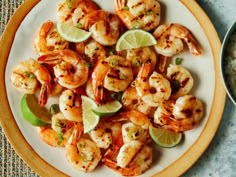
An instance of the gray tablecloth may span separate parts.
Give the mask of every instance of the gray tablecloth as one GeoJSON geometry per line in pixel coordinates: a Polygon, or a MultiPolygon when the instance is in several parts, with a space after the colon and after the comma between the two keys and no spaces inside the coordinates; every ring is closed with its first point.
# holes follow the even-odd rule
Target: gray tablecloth
{"type": "MultiPolygon", "coordinates": [[[[0,125],[0,176],[3,177],[37,177],[38,175],[29,168],[24,162],[15,152],[7,140],[1,127],[0,125]]],[[[24,0],[0,0],[0,34],[2,33],[5,27],[11,16],[20,5],[23,1],[24,0]]]]}

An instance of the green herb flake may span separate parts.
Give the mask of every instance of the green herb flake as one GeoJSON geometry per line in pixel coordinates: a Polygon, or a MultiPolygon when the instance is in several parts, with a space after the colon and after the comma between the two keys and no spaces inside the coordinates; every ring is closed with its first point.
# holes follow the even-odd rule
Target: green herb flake
{"type": "Polygon", "coordinates": [[[175,60],[175,64],[178,65],[180,65],[182,63],[183,59],[179,57],[178,56],[175,60]]]}
{"type": "Polygon", "coordinates": [[[114,50],[110,50],[109,52],[109,56],[115,55],[114,54],[114,50]]]}
{"type": "Polygon", "coordinates": [[[62,128],[61,127],[57,127],[57,132],[58,140],[58,144],[59,144],[63,141],[64,137],[63,139],[62,128]]]}
{"type": "Polygon", "coordinates": [[[80,23],[79,23],[75,26],[78,28],[82,28],[84,26],[80,23]]]}
{"type": "Polygon", "coordinates": [[[112,93],[111,96],[114,100],[121,101],[122,97],[122,94],[124,93],[120,92],[114,92],[116,93],[112,93]]]}
{"type": "Polygon", "coordinates": [[[36,78],[36,76],[34,75],[35,74],[28,71],[24,71],[26,72],[23,72],[23,76],[31,78],[36,78]]]}
{"type": "Polygon", "coordinates": [[[81,152],[79,154],[83,161],[85,162],[89,162],[93,160],[94,159],[94,155],[86,155],[85,153],[81,152]]]}
{"type": "Polygon", "coordinates": [[[122,9],[125,10],[129,10],[129,8],[130,7],[126,6],[122,9]]]}
{"type": "Polygon", "coordinates": [[[86,62],[86,66],[89,68],[93,67],[92,66],[92,63],[90,62],[86,62]]]}
{"type": "Polygon", "coordinates": [[[138,60],[138,57],[134,57],[132,61],[132,66],[137,67],[141,66],[142,64],[140,60],[138,60]]]}
{"type": "Polygon", "coordinates": [[[66,0],[67,7],[70,9],[72,8],[72,0],[66,0]]]}
{"type": "Polygon", "coordinates": [[[145,13],[146,16],[153,15],[154,13],[155,12],[151,10],[146,12],[145,13]]]}
{"type": "Polygon", "coordinates": [[[136,29],[141,28],[141,23],[138,21],[134,21],[132,28],[132,29],[136,29]]]}
{"type": "Polygon", "coordinates": [[[111,58],[109,61],[109,65],[112,67],[116,67],[119,63],[117,59],[115,58],[111,58]]]}
{"type": "Polygon", "coordinates": [[[59,104],[52,104],[49,109],[49,114],[52,115],[56,114],[60,112],[59,104]]]}
{"type": "Polygon", "coordinates": [[[120,79],[125,80],[127,79],[127,76],[124,74],[120,73],[120,79]]]}

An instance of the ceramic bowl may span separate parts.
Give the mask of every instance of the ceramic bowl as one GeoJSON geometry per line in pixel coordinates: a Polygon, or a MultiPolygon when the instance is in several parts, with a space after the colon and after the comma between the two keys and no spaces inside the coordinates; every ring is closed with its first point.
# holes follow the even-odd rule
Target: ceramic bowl
{"type": "Polygon", "coordinates": [[[228,95],[234,104],[236,105],[236,21],[235,21],[228,30],[224,38],[222,45],[220,57],[221,63],[221,74],[226,91],[228,95]]]}

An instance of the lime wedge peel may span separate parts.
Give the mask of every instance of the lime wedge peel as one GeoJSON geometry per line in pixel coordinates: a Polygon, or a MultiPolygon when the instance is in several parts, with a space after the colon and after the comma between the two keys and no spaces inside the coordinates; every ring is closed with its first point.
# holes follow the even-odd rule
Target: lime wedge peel
{"type": "Polygon", "coordinates": [[[24,119],[28,122],[34,126],[45,126],[51,124],[51,117],[49,114],[48,110],[44,107],[40,107],[38,103],[38,101],[35,95],[31,94],[26,94],[22,97],[21,101],[20,106],[21,104],[21,111],[24,119]]]}
{"type": "Polygon", "coordinates": [[[86,40],[90,37],[92,33],[76,27],[66,23],[57,23],[57,30],[60,36],[66,40],[70,42],[82,42],[86,40]]]}
{"type": "Polygon", "coordinates": [[[84,133],[86,133],[92,130],[96,127],[99,122],[100,118],[103,116],[110,116],[114,114],[121,109],[122,105],[119,101],[115,101],[109,102],[101,106],[98,106],[94,100],[86,96],[82,96],[82,116],[84,127],[84,133]]]}
{"type": "Polygon", "coordinates": [[[177,145],[181,142],[183,135],[182,133],[178,133],[168,130],[160,128],[156,128],[152,126],[149,127],[149,132],[151,137],[155,143],[161,147],[167,148],[171,148],[177,145]]]}
{"type": "Polygon", "coordinates": [[[122,108],[122,104],[118,101],[111,101],[113,102],[109,102],[101,106],[96,107],[92,109],[93,112],[99,116],[110,116],[114,114],[122,108]]]}
{"type": "Polygon", "coordinates": [[[127,31],[123,34],[121,36],[118,40],[116,46],[116,51],[128,50],[129,49],[135,48],[139,48],[143,47],[152,46],[156,44],[157,42],[154,36],[150,33],[141,29],[132,29],[127,31]]]}
{"type": "Polygon", "coordinates": [[[84,133],[87,133],[95,128],[99,122],[100,118],[101,117],[97,115],[91,110],[97,107],[97,105],[94,100],[93,100],[90,98],[86,96],[82,96],[81,99],[82,97],[82,116],[84,128],[84,133]]]}

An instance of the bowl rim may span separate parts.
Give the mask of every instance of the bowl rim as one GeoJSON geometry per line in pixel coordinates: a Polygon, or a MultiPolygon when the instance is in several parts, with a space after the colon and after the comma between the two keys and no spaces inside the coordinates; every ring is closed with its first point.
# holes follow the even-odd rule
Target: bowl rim
{"type": "Polygon", "coordinates": [[[220,63],[221,69],[220,67],[221,73],[221,77],[226,91],[228,96],[234,104],[235,106],[236,104],[236,97],[233,96],[233,94],[231,94],[230,88],[228,83],[227,82],[225,73],[224,68],[225,58],[225,54],[226,48],[229,42],[230,38],[235,31],[236,33],[236,21],[234,21],[227,31],[224,37],[222,44],[220,55],[220,63]]]}
{"type": "MultiPolygon", "coordinates": [[[[173,175],[179,176],[189,169],[200,157],[208,147],[216,132],[220,123],[224,109],[226,93],[220,78],[220,63],[219,61],[221,44],[215,28],[209,18],[196,1],[192,0],[180,0],[181,3],[190,11],[200,24],[207,38],[212,51],[215,73],[215,87],[211,110],[206,125],[198,138],[190,148],[178,159],[169,166],[153,176],[159,177],[174,176],[173,175]]],[[[26,141],[19,129],[11,112],[6,94],[5,93],[5,83],[0,86],[0,95],[2,98],[0,101],[1,104],[0,108],[0,112],[5,114],[0,115],[0,123],[9,141],[19,156],[37,173],[41,176],[50,176],[64,177],[68,176],[49,164],[40,157],[26,141]],[[24,148],[21,148],[23,144],[24,148]]],[[[24,18],[35,5],[42,1],[38,0],[25,0],[23,4],[16,12],[9,22],[0,40],[0,49],[4,48],[0,57],[0,76],[4,82],[5,79],[5,65],[7,61],[10,48],[13,41],[15,32],[24,18]]]]}

